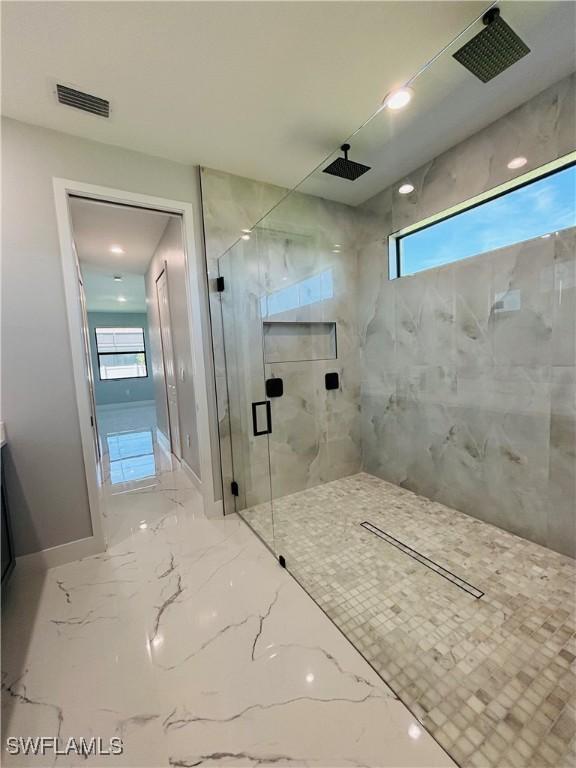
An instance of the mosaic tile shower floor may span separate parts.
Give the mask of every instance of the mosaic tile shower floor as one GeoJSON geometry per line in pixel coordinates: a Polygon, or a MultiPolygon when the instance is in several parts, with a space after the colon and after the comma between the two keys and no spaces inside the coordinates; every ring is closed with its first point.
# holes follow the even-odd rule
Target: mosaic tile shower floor
{"type": "MultiPolygon", "coordinates": [[[[275,550],[285,556],[290,571],[456,761],[463,767],[532,768],[576,766],[576,619],[574,607],[576,564],[573,560],[367,474],[363,473],[278,499],[274,504],[275,550]],[[485,595],[479,600],[359,525],[364,520],[372,523],[481,590],[485,595]]],[[[264,540],[271,543],[272,521],[269,505],[261,505],[240,513],[264,540]]]]}

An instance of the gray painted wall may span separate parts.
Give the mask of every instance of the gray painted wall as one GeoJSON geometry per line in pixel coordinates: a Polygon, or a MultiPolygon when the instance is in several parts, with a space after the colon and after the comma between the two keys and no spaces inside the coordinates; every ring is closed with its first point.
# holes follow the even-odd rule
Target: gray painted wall
{"type": "Polygon", "coordinates": [[[156,289],[156,280],[167,265],[167,271],[173,345],[177,375],[178,404],[182,457],[199,478],[201,477],[197,425],[196,400],[186,288],[187,280],[181,218],[175,217],[169,221],[150,264],[146,277],[146,288],[153,367],[154,389],[156,398],[159,428],[168,436],[168,419],[160,341],[160,335],[156,289]]]}
{"type": "MultiPolygon", "coordinates": [[[[199,204],[197,169],[139,153],[3,118],[2,140],[3,227],[2,232],[2,416],[8,431],[7,483],[14,528],[16,554],[21,555],[91,536],[91,525],[75,395],[53,189],[53,177],[60,177],[193,203],[196,214],[199,204]]],[[[194,219],[199,244],[201,248],[201,218],[194,219]]]]}
{"type": "Polygon", "coordinates": [[[117,312],[88,312],[88,318],[92,364],[93,368],[95,397],[97,405],[117,404],[142,401],[154,401],[154,390],[152,372],[152,364],[147,313],[117,312]],[[144,378],[139,378],[119,380],[101,380],[99,376],[99,369],[96,342],[95,329],[108,327],[125,328],[144,328],[146,356],[148,376],[144,378]]]}

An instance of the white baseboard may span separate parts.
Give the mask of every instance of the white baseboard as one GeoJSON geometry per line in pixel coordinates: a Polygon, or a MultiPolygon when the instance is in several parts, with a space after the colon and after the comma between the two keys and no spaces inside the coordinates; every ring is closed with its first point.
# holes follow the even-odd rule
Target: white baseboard
{"type": "Polygon", "coordinates": [[[16,568],[20,571],[42,571],[106,551],[105,544],[96,537],[91,536],[40,551],[16,557],[16,568]]]}
{"type": "Polygon", "coordinates": [[[222,500],[212,500],[209,504],[205,499],[205,513],[207,517],[212,519],[217,518],[224,517],[224,506],[222,500]]]}
{"type": "Polygon", "coordinates": [[[214,518],[223,517],[224,513],[223,501],[221,500],[207,499],[206,497],[204,484],[194,471],[183,458],[181,461],[181,467],[192,481],[197,489],[203,495],[205,515],[209,518],[214,518]]]}
{"type": "Polygon", "coordinates": [[[155,407],[155,400],[144,400],[142,401],[132,401],[117,403],[97,404],[96,409],[99,411],[106,411],[124,410],[128,408],[139,407],[155,407]]]}
{"type": "Polygon", "coordinates": [[[190,478],[198,490],[203,494],[203,484],[201,480],[194,471],[183,458],[181,461],[181,467],[190,478]]]}
{"type": "Polygon", "coordinates": [[[162,450],[169,455],[171,455],[171,445],[170,441],[166,435],[158,428],[156,430],[157,440],[159,445],[162,450]]]}

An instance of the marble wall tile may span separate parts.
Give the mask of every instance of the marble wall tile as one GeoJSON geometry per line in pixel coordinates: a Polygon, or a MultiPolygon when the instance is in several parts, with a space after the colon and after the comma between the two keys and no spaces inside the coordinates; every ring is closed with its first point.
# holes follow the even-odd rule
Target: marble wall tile
{"type": "Polygon", "coordinates": [[[409,176],[416,192],[401,197],[393,185],[360,207],[382,220],[381,230],[359,245],[359,331],[361,335],[361,420],[363,469],[537,542],[573,555],[575,503],[574,421],[571,409],[562,407],[576,356],[575,229],[567,230],[394,281],[387,280],[388,259],[386,236],[512,178],[505,164],[510,157],[524,153],[535,168],[574,150],[574,79],[572,75],[409,176]]]}
{"type": "Polygon", "coordinates": [[[202,167],[201,173],[202,195],[207,257],[211,261],[215,261],[239,239],[243,229],[251,227],[287,194],[288,190],[281,187],[202,167]]]}
{"type": "Polygon", "coordinates": [[[548,544],[553,548],[572,557],[576,557],[576,479],[575,475],[576,457],[576,368],[572,366],[553,366],[552,371],[549,472],[549,496],[550,512],[548,516],[548,544]]]}
{"type": "Polygon", "coordinates": [[[516,365],[493,366],[477,373],[471,373],[465,370],[456,370],[458,407],[468,408],[473,407],[502,414],[550,414],[550,368],[546,366],[525,367],[516,365]]]}
{"type": "Polygon", "coordinates": [[[572,366],[576,365],[576,287],[576,229],[572,228],[557,233],[554,237],[554,272],[552,337],[551,362],[552,366],[572,366]]]}
{"type": "Polygon", "coordinates": [[[287,193],[287,189],[202,167],[201,174],[202,202],[207,275],[209,286],[209,302],[217,393],[217,414],[219,426],[221,469],[223,478],[224,505],[227,510],[234,509],[234,500],[230,491],[230,483],[234,474],[232,450],[229,426],[229,410],[225,383],[226,369],[225,348],[222,318],[221,295],[215,291],[215,279],[220,275],[219,260],[227,250],[231,248],[240,236],[242,229],[251,227],[287,193]]]}
{"type": "Polygon", "coordinates": [[[453,265],[454,285],[454,302],[455,320],[454,327],[455,363],[458,371],[467,374],[476,374],[485,370],[494,364],[490,325],[492,314],[492,260],[482,255],[453,265]]]}
{"type": "Polygon", "coordinates": [[[405,428],[408,418],[406,414],[408,407],[407,403],[399,399],[394,391],[381,392],[375,389],[368,393],[363,391],[361,413],[362,457],[364,471],[387,480],[400,486],[405,482],[407,474],[407,461],[414,439],[413,434],[407,432],[405,428]]]}
{"type": "Polygon", "coordinates": [[[367,209],[374,212],[387,210],[392,219],[392,231],[396,231],[497,186],[531,169],[574,151],[575,122],[575,74],[567,77],[464,141],[409,174],[416,191],[409,195],[398,195],[394,185],[363,204],[367,209]],[[527,156],[528,164],[518,171],[510,171],[507,167],[508,160],[519,155],[527,156]],[[388,207],[391,202],[391,215],[388,207]]]}
{"type": "Polygon", "coordinates": [[[409,175],[416,192],[400,197],[393,185],[356,209],[296,192],[282,199],[287,190],[207,170],[202,173],[209,275],[232,268],[237,291],[226,315],[226,298],[213,294],[214,345],[223,398],[226,378],[228,402],[220,406],[223,450],[231,456],[225,478],[242,475],[240,507],[298,491],[357,471],[361,465],[366,471],[563,552],[572,526],[574,470],[571,415],[556,408],[567,373],[576,364],[575,230],[524,243],[394,281],[388,279],[388,235],[397,230],[509,180],[515,175],[505,167],[510,157],[525,153],[532,168],[573,151],[575,79],[571,76],[409,175]],[[286,395],[271,404],[275,429],[270,437],[270,470],[266,470],[264,439],[251,437],[250,399],[265,399],[256,384],[263,381],[262,320],[337,323],[338,360],[266,364],[263,375],[283,377],[286,395]],[[290,305],[289,292],[307,291],[307,281],[329,272],[332,295],[290,305]],[[341,389],[331,393],[323,388],[323,374],[333,369],[340,373],[341,389]],[[243,227],[254,227],[249,244],[239,245],[222,258],[243,227]],[[250,260],[234,255],[242,249],[253,249],[250,260]],[[232,344],[222,334],[222,310],[226,327],[232,344]],[[276,206],[262,218],[265,207],[276,206]]]}
{"type": "MultiPolygon", "coordinates": [[[[552,545],[551,532],[560,526],[566,534],[568,511],[562,512],[549,490],[554,470],[565,508],[572,498],[566,487],[574,481],[574,464],[569,462],[569,430],[567,418],[551,416],[551,357],[554,310],[554,241],[538,239],[534,241],[388,283],[387,289],[380,290],[372,324],[367,326],[362,345],[362,441],[364,470],[540,543],[552,545]],[[388,301],[380,306],[379,299],[386,294],[388,301]],[[557,448],[552,448],[552,435],[556,435],[557,448]],[[397,307],[391,318],[390,307],[397,307]]],[[[568,331],[563,325],[575,320],[572,310],[557,316],[561,324],[559,334],[568,331]]]]}
{"type": "Polygon", "coordinates": [[[393,301],[395,294],[391,291],[385,296],[381,293],[386,290],[389,284],[387,263],[388,253],[387,237],[381,237],[375,240],[369,240],[364,243],[359,244],[358,249],[362,259],[362,267],[359,271],[358,278],[358,293],[364,297],[364,302],[357,302],[357,311],[356,320],[359,334],[363,337],[368,334],[370,326],[379,312],[385,311],[389,303],[388,299],[393,301]]]}
{"type": "Polygon", "coordinates": [[[453,285],[453,269],[438,269],[431,272],[425,280],[412,275],[396,282],[396,358],[398,367],[415,364],[438,365],[454,365],[454,339],[455,307],[453,285]]]}
{"type": "MultiPolygon", "coordinates": [[[[222,329],[221,349],[228,385],[228,413],[222,412],[222,421],[229,420],[229,431],[223,423],[221,439],[231,445],[232,465],[222,471],[240,484],[240,494],[236,505],[241,509],[283,495],[359,471],[361,460],[359,430],[359,337],[356,324],[357,228],[352,208],[301,194],[292,194],[254,227],[249,241],[240,241],[220,257],[219,269],[226,281],[226,290],[218,298],[222,329]],[[306,333],[305,323],[332,323],[336,326],[337,359],[264,362],[263,322],[300,323],[298,330],[306,333]],[[271,401],[273,428],[271,436],[252,436],[251,402],[265,400],[264,379],[279,376],[284,380],[284,397],[271,401]],[[341,383],[339,390],[326,392],[324,374],[331,371],[339,372],[341,383]]],[[[245,194],[252,194],[251,184],[247,184],[245,194]]]]}
{"type": "Polygon", "coordinates": [[[549,447],[549,415],[535,413],[521,414],[515,413],[485,412],[478,415],[490,425],[483,460],[482,475],[484,488],[487,492],[478,510],[484,515],[486,507],[490,506],[494,524],[534,541],[544,542],[546,538],[547,467],[549,447]]]}
{"type": "Polygon", "coordinates": [[[553,127],[551,133],[555,136],[558,155],[566,154],[574,150],[574,138],[576,131],[576,90],[574,87],[575,76],[573,74],[571,78],[567,78],[558,85],[558,91],[555,104],[554,101],[550,107],[550,111],[551,115],[548,119],[548,125],[553,127]]]}
{"type": "Polygon", "coordinates": [[[552,239],[536,239],[498,250],[492,258],[493,273],[492,284],[492,305],[490,323],[494,361],[496,365],[546,366],[551,364],[551,354],[554,245],[552,239]]]}
{"type": "Polygon", "coordinates": [[[269,500],[270,492],[266,438],[255,437],[253,433],[251,403],[265,400],[262,353],[262,324],[260,300],[264,287],[258,259],[259,253],[257,241],[241,241],[222,258],[220,267],[228,288],[221,294],[221,309],[225,334],[225,352],[230,438],[233,460],[229,475],[239,483],[242,501],[248,504],[269,500]]]}
{"type": "Polygon", "coordinates": [[[261,260],[268,299],[265,306],[265,320],[269,322],[328,322],[336,324],[337,359],[271,363],[265,366],[265,377],[282,377],[284,384],[284,396],[272,400],[273,431],[269,438],[273,499],[359,471],[361,461],[359,430],[359,348],[356,320],[356,303],[357,257],[355,245],[356,230],[352,212],[345,206],[298,194],[284,200],[258,227],[261,249],[261,260]],[[331,391],[325,389],[324,376],[328,372],[337,372],[340,377],[340,389],[331,391]]]}
{"type": "Polygon", "coordinates": [[[324,482],[358,472],[361,464],[360,451],[358,402],[360,393],[347,378],[346,372],[340,364],[330,364],[327,360],[313,363],[286,363],[267,366],[266,377],[282,377],[284,384],[284,396],[271,399],[273,430],[269,439],[272,492],[275,499],[324,482]],[[324,383],[325,372],[335,370],[340,374],[341,389],[326,391],[324,383]]]}

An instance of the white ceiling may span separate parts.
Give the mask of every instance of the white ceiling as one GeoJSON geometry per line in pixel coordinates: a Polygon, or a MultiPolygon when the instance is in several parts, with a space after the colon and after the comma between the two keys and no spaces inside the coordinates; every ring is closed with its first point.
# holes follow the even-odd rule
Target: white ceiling
{"type": "Polygon", "coordinates": [[[93,311],[122,313],[129,312],[146,312],[145,281],[143,275],[129,274],[123,275],[122,282],[115,282],[111,273],[95,271],[82,266],[87,309],[93,311]]]}
{"type": "Polygon", "coordinates": [[[76,198],[70,198],[70,210],[75,244],[79,260],[82,264],[98,271],[140,274],[144,275],[170,217],[170,214],[76,198]],[[118,245],[124,250],[123,254],[112,254],[109,248],[114,245],[118,245]]]}
{"type": "Polygon", "coordinates": [[[447,2],[360,2],[60,2],[12,2],[2,2],[3,113],[20,120],[187,163],[195,163],[290,187],[298,182],[374,111],[387,91],[407,80],[488,6],[487,0],[447,2]],[[112,115],[109,121],[57,104],[53,86],[59,81],[111,100],[112,115]]]}
{"type": "Polygon", "coordinates": [[[88,311],[141,312],[146,311],[146,304],[144,276],[168,222],[170,214],[70,197],[69,202],[74,241],[84,280],[88,311]],[[117,254],[109,252],[112,245],[120,246],[125,253],[117,254]],[[122,276],[122,281],[114,281],[114,275],[122,276]]]}
{"type": "Polygon", "coordinates": [[[369,165],[372,169],[353,183],[322,173],[325,163],[302,184],[301,191],[353,205],[361,203],[523,103],[576,69],[575,35],[576,23],[576,3],[563,1],[527,2],[516,0],[499,0],[500,15],[528,45],[532,52],[485,85],[453,59],[453,52],[484,28],[481,19],[413,82],[414,97],[409,106],[399,113],[384,110],[352,137],[350,159],[369,165]]]}

